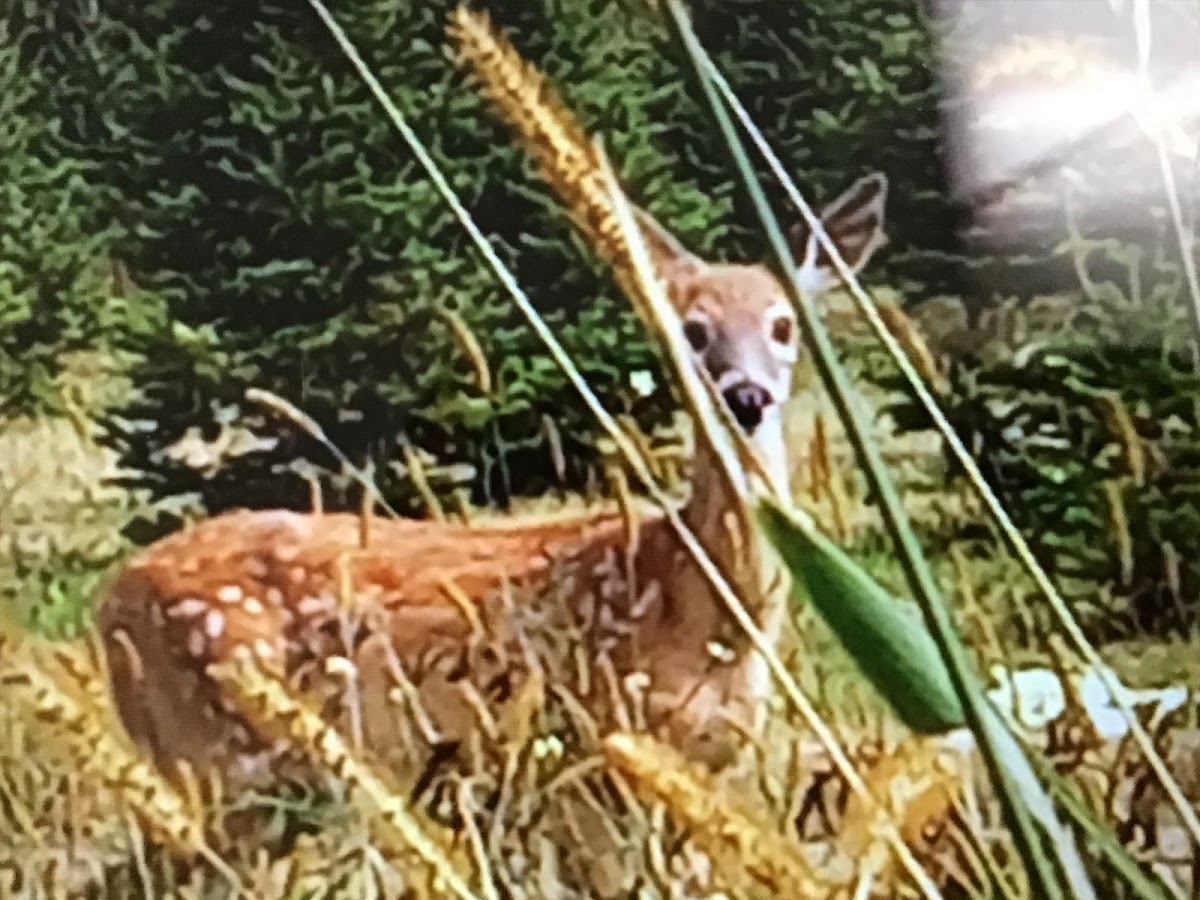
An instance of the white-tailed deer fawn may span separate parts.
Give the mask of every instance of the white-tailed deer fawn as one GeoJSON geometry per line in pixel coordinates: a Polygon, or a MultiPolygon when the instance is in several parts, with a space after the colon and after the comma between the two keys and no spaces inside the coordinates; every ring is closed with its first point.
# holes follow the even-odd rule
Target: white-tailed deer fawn
{"type": "MultiPolygon", "coordinates": [[[[386,752],[400,747],[400,706],[418,697],[437,740],[460,741],[531,670],[527,658],[481,647],[479,630],[515,632],[513,621],[532,592],[556,590],[566,614],[556,628],[605,673],[580,689],[584,704],[600,723],[611,723],[621,686],[641,682],[645,725],[697,758],[717,762],[728,756],[731,722],[746,725],[759,714],[768,688],[766,672],[666,520],[648,511],[635,531],[619,512],[488,526],[387,519],[371,519],[365,541],[359,516],[267,510],[233,512],[200,522],[147,548],[123,569],[101,602],[100,621],[119,715],[136,742],[169,772],[177,760],[217,770],[239,783],[281,771],[285,755],[239,717],[209,673],[210,664],[250,654],[272,675],[331,704],[326,709],[369,747],[386,752]]],[[[647,214],[640,221],[655,264],[693,352],[778,484],[786,481],[782,416],[799,347],[795,315],[780,283],[764,264],[708,264],[690,253],[647,214]]],[[[698,451],[682,517],[769,636],[777,636],[782,620],[781,579],[770,553],[740,527],[713,461],[698,451]]],[[[824,225],[853,271],[860,269],[883,242],[882,221],[887,181],[879,174],[862,178],[823,212],[824,225]]],[[[837,279],[813,237],[803,230],[794,233],[802,285],[815,294],[837,279]]]]}

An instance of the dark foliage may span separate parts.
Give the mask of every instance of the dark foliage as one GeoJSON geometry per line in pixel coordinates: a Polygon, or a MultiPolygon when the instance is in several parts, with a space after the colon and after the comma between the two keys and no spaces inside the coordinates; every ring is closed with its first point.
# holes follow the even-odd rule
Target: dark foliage
{"type": "MultiPolygon", "coordinates": [[[[1161,233],[1156,249],[1076,236],[1057,248],[1083,276],[1083,292],[1070,303],[1014,307],[1004,319],[1001,335],[982,341],[977,331],[975,348],[954,361],[943,408],[977,459],[986,478],[1094,634],[1102,638],[1125,637],[1148,631],[1177,630],[1187,635],[1200,614],[1195,598],[1200,594],[1200,377],[1196,373],[1187,294],[1170,233],[1161,233]],[[1123,274],[1120,278],[1092,278],[1095,271],[1123,274]]],[[[894,411],[902,427],[928,427],[924,413],[906,402],[894,411]]]]}
{"type": "MultiPolygon", "coordinates": [[[[90,206],[85,244],[66,240],[76,270],[103,246],[130,267],[135,283],[164,302],[170,322],[140,335],[144,361],[133,374],[141,395],[110,433],[128,461],[162,494],[199,491],[211,509],[243,504],[308,503],[305,482],[286,470],[298,460],[329,466],[327,453],[307,436],[243,403],[247,386],[272,389],[309,412],[354,459],[396,460],[401,439],[445,462],[469,463],[476,500],[540,492],[554,479],[543,421],[550,415],[564,439],[568,482],[580,484],[593,460],[591,420],[506,298],[483,271],[462,233],[305,4],[184,0],[113,0],[86,18],[79,8],[20,4],[9,17],[25,36],[21,51],[48,73],[44,96],[55,111],[63,164],[84,168],[103,201],[101,215],[90,206]],[[245,454],[203,475],[163,452],[192,425],[209,435],[234,414],[261,432],[288,436],[272,451],[245,454]],[[492,395],[481,397],[470,362],[453,340],[445,309],[456,310],[477,337],[494,375],[492,395]]],[[[762,2],[698,6],[701,32],[805,186],[825,198],[866,169],[880,167],[893,177],[891,262],[875,272],[917,290],[945,288],[951,269],[929,262],[950,241],[936,190],[936,112],[928,35],[908,0],[829,0],[818,5],[762,2]]],[[[367,0],[333,9],[607,403],[649,423],[667,408],[663,391],[639,401],[628,388],[628,373],[656,365],[627,305],[582,245],[526,160],[455,66],[444,33],[449,1],[367,0]]],[[[640,5],[616,0],[543,0],[526,4],[489,4],[525,53],[550,75],[588,128],[604,137],[632,193],[698,251],[743,258],[757,254],[750,211],[731,207],[732,183],[662,33],[640,5]]],[[[412,501],[403,472],[380,467],[386,492],[401,504],[412,501]]],[[[61,201],[64,187],[19,182],[61,201]]]]}
{"type": "Polygon", "coordinates": [[[0,201],[0,409],[6,415],[60,408],[61,394],[56,385],[62,362],[71,351],[118,351],[154,323],[159,308],[152,302],[140,302],[125,291],[103,255],[115,232],[106,222],[104,198],[93,165],[64,151],[59,136],[64,116],[42,102],[54,83],[38,53],[21,53],[30,32],[0,25],[0,201]]]}

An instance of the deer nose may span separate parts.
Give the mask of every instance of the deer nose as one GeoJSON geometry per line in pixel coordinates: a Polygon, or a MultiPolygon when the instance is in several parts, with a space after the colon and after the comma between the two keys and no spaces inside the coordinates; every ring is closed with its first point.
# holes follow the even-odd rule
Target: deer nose
{"type": "Polygon", "coordinates": [[[741,381],[731,386],[724,391],[722,396],[738,424],[750,434],[762,421],[764,411],[772,402],[772,397],[766,389],[750,381],[741,381]]]}

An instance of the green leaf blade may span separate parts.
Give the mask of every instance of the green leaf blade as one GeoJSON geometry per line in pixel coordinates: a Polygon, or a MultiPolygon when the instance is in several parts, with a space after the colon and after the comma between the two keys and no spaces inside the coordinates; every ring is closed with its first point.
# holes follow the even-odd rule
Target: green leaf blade
{"type": "Polygon", "coordinates": [[[766,499],[758,507],[758,520],[793,576],[793,594],[802,592],[843,645],[859,669],[907,726],[922,734],[940,734],[965,725],[965,715],[936,646],[920,618],[901,605],[847,555],[812,526],[774,500],[766,499]]]}

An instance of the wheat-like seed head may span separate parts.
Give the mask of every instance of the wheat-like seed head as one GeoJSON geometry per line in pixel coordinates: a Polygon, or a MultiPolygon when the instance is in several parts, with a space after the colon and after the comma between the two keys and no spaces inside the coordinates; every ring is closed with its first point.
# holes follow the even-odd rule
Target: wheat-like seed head
{"type": "MultiPolygon", "coordinates": [[[[639,268],[631,241],[639,241],[636,222],[623,227],[630,219],[623,196],[601,147],[591,141],[565,104],[534,65],[527,63],[485,15],[460,6],[451,14],[449,31],[458,44],[460,55],[476,77],[483,92],[495,105],[537,163],[545,179],[558,194],[575,223],[600,258],[610,266],[619,285],[650,332],[660,335],[665,325],[654,288],[646,279],[663,275],[639,268]]],[[[761,464],[739,428],[734,427],[731,433],[736,454],[751,471],[761,472],[761,464]]],[[[698,405],[702,401],[690,388],[683,391],[683,400],[697,421],[707,419],[698,405]]],[[[714,403],[713,412],[727,427],[732,424],[732,415],[722,403],[714,403]]],[[[743,527],[747,527],[748,508],[737,510],[743,527]]],[[[713,391],[715,386],[709,381],[701,390],[713,391]]],[[[703,428],[704,441],[714,438],[703,428]]],[[[680,361],[674,360],[677,375],[680,361]]]]}
{"type": "Polygon", "coordinates": [[[456,39],[461,57],[480,83],[483,93],[491,100],[537,162],[545,180],[556,190],[578,227],[602,259],[612,267],[623,288],[637,302],[640,292],[636,284],[629,248],[622,235],[604,176],[599,154],[572,113],[534,65],[527,63],[485,15],[460,6],[451,14],[450,33],[456,39]]]}
{"type": "Polygon", "coordinates": [[[635,792],[645,801],[662,801],[679,823],[690,829],[693,839],[720,863],[742,868],[767,889],[791,896],[824,896],[830,888],[803,856],[801,848],[764,823],[760,823],[725,797],[713,781],[675,750],[646,735],[615,733],[604,739],[604,751],[607,761],[629,778],[635,792]]]}

